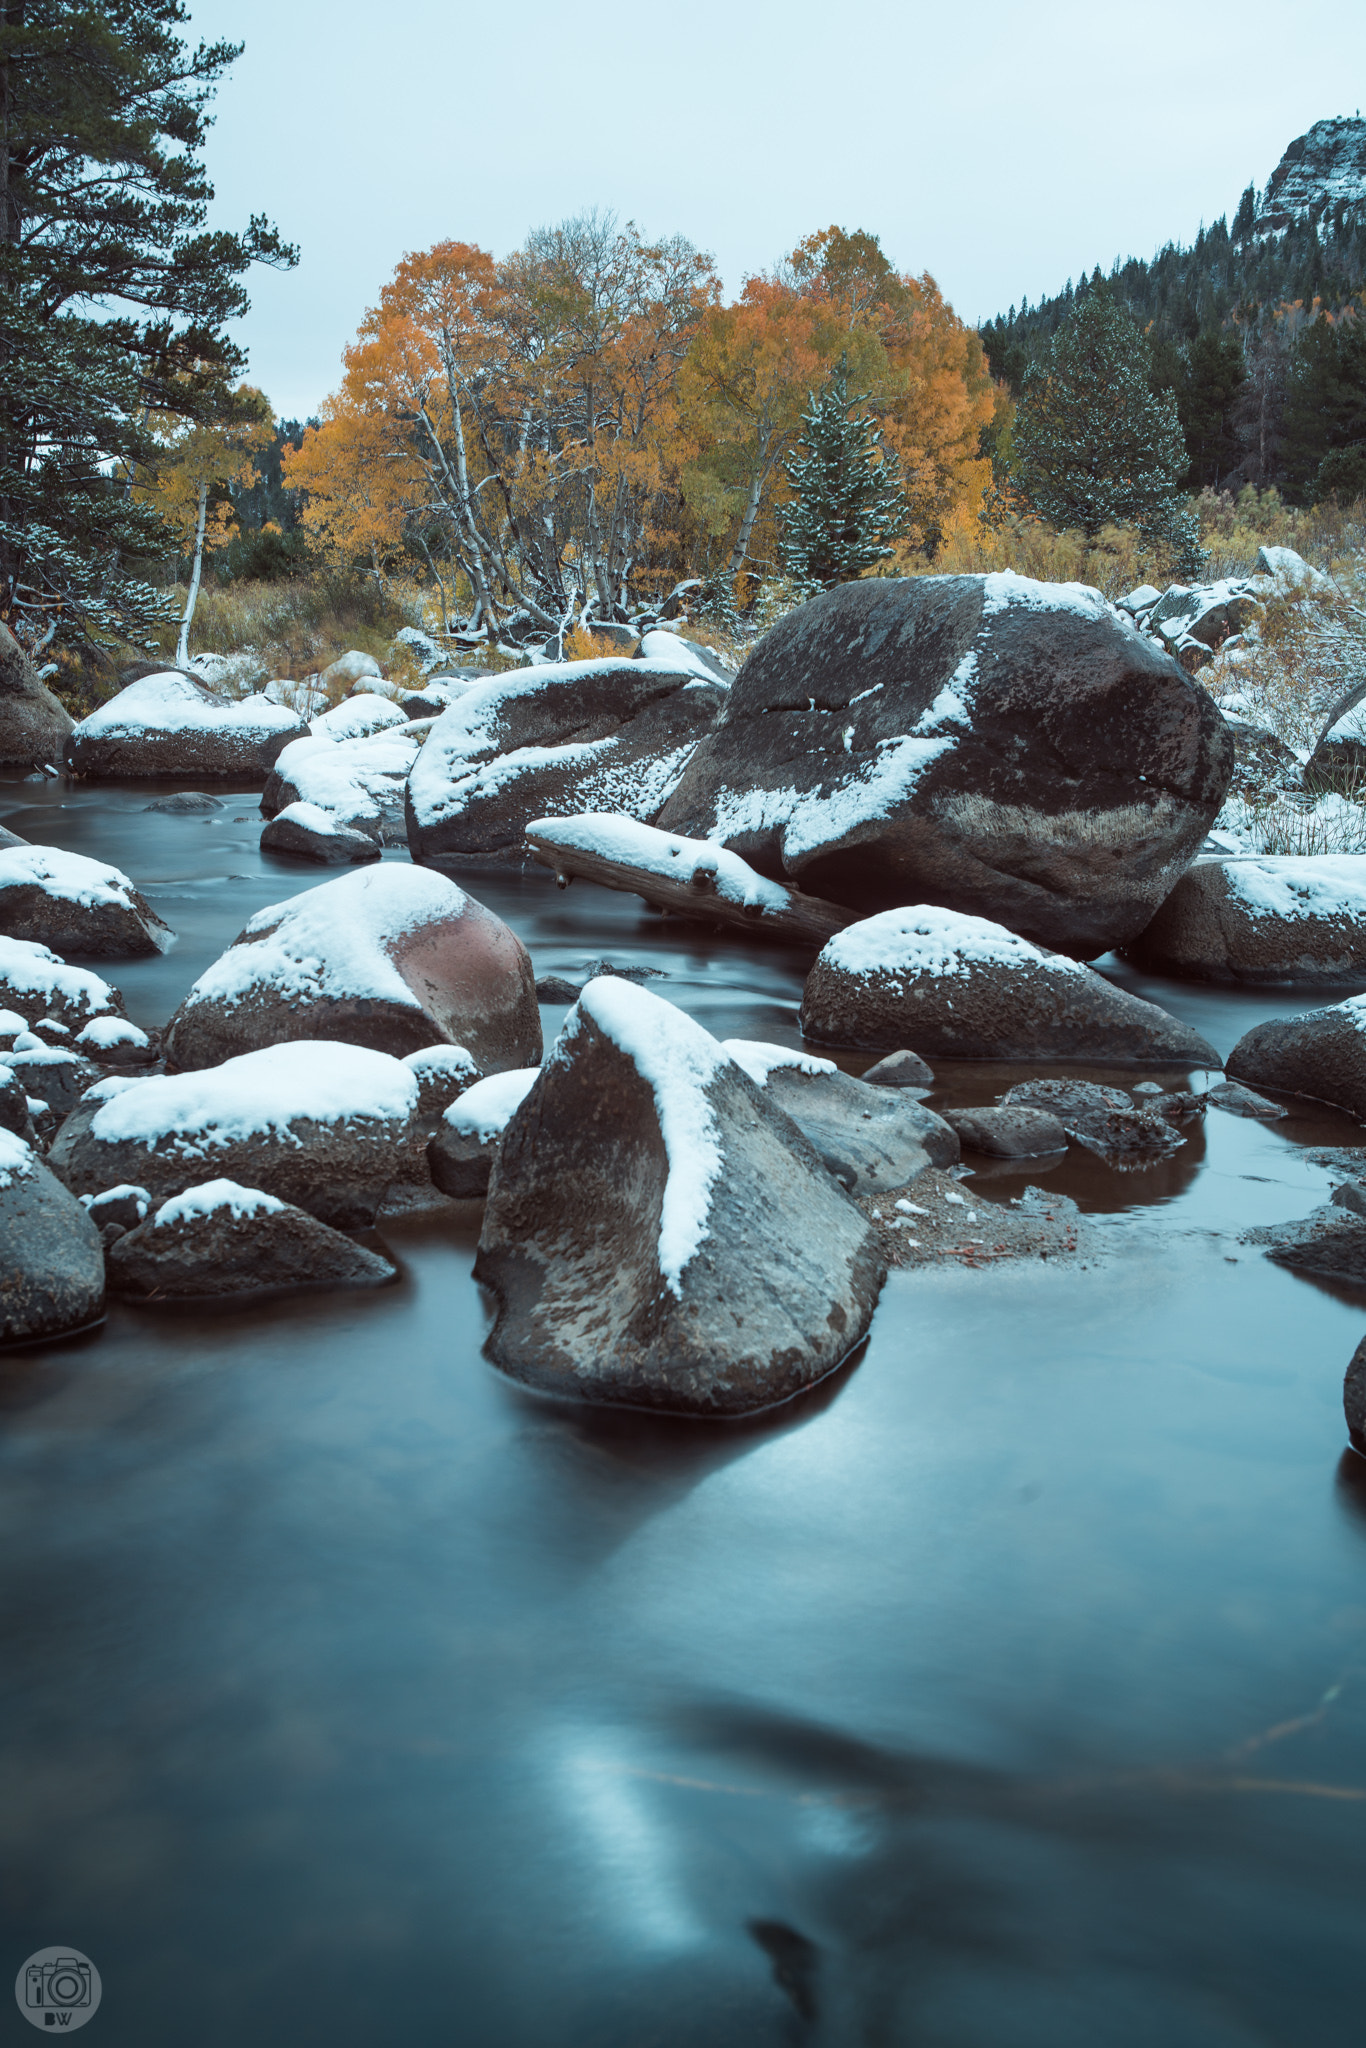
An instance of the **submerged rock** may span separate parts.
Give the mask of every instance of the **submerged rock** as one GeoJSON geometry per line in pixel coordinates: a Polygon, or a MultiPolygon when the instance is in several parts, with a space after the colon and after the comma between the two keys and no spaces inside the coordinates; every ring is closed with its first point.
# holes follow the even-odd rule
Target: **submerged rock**
{"type": "Polygon", "coordinates": [[[756,646],[733,686],[716,730],[703,740],[655,822],[664,829],[718,840],[764,872],[789,878],[805,890],[867,911],[924,899],[995,920],[1044,945],[1090,959],[1140,932],[1199,848],[1223,800],[1233,767],[1233,743],[1212,700],[1096,591],[1006,575],[864,580],[844,585],[789,614],[756,646]]]}
{"type": "Polygon", "coordinates": [[[393,862],[342,876],[256,914],[231,947],[196,982],[166,1028],[167,1057],[180,1070],[208,1065],[253,1048],[294,1039],[338,1039],[403,1056],[443,1040],[464,1047],[485,1073],[539,1060],[542,1040],[531,961],[520,941],[501,920],[443,876],[393,862]]]}
{"type": "Polygon", "coordinates": [[[1226,1063],[1228,1076],[1233,1080],[1326,1102],[1366,1121],[1366,996],[1357,996],[1338,1004],[1256,1025],[1237,1042],[1226,1063]]]}
{"type": "Polygon", "coordinates": [[[1366,977],[1366,855],[1245,857],[1199,863],[1186,873],[1145,930],[1125,948],[1126,955],[1147,970],[1210,981],[1253,983],[1329,983],[1366,977]]]}
{"type": "Polygon", "coordinates": [[[119,869],[83,856],[45,845],[0,849],[0,930],[11,938],[28,941],[66,955],[138,957],[167,951],[175,936],[119,869]]]}
{"type": "Polygon", "coordinates": [[[216,812],[224,808],[222,801],[204,792],[190,791],[179,791],[156,800],[143,807],[146,812],[186,815],[216,812]]]}
{"type": "Polygon", "coordinates": [[[833,1063],[776,1045],[732,1039],[723,1042],[723,1048],[796,1124],[833,1176],[852,1193],[861,1196],[904,1186],[930,1167],[952,1165],[959,1159],[959,1141],[947,1122],[898,1089],[880,1089],[840,1072],[833,1063]]]}
{"type": "Polygon", "coordinates": [[[173,671],[163,671],[138,679],[74,728],[66,743],[66,765],[73,774],[94,779],[188,776],[210,779],[264,777],[283,747],[306,730],[297,714],[259,694],[227,703],[189,676],[173,671]]]}
{"type": "Polygon", "coordinates": [[[5,1251],[0,1263],[0,1343],[20,1343],[74,1331],[92,1322],[102,1312],[105,1280],[103,1252],[98,1231],[78,1202],[19,1136],[0,1127],[0,1241],[5,1251]]]}
{"type": "Polygon", "coordinates": [[[1055,1115],[1043,1109],[1019,1106],[944,1109],[943,1116],[965,1146],[986,1156],[1005,1159],[1037,1159],[1067,1149],[1067,1132],[1055,1115]]]}
{"type": "Polygon", "coordinates": [[[1002,1109],[1042,1110],[1060,1124],[1068,1136],[1111,1164],[1166,1158],[1183,1144],[1168,1118],[1155,1108],[1140,1108],[1122,1090],[1070,1079],[1040,1079],[1014,1085],[1001,1099],[1002,1109]]]}
{"type": "Polygon", "coordinates": [[[914,1044],[926,1054],[964,1059],[1063,1059],[1218,1068],[1218,1056],[1200,1035],[1164,1011],[1116,987],[1094,971],[1063,955],[1050,953],[984,919],[924,904],[863,919],[832,939],[821,952],[806,980],[801,1014],[803,1035],[819,1042],[877,1049],[914,1044]]]}
{"type": "Polygon", "coordinates": [[[861,1078],[868,1084],[901,1088],[932,1089],[934,1085],[934,1074],[928,1064],[913,1051],[903,1048],[886,1055],[865,1070],[861,1078]]]}
{"type": "Polygon", "coordinates": [[[312,1215],[265,1192],[222,1178],[192,1187],[162,1204],[148,1219],[127,1230],[109,1246],[107,1279],[112,1292],[145,1299],[223,1298],[282,1288],[371,1287],[386,1284],[398,1275],[389,1257],[359,1245],[312,1215]]]}
{"type": "Polygon", "coordinates": [[[398,1175],[418,1097],[418,1082],[403,1062],[370,1048],[327,1041],[296,1041],[245,1054],[204,1071],[105,1082],[85,1096],[54,1138],[49,1161],[75,1194],[96,1193],[125,1182],[145,1188],[158,1203],[204,1181],[206,1168],[293,1204],[342,1230],[371,1224],[390,1182],[398,1175]]]}
{"type": "Polygon", "coordinates": [[[505,1371],[542,1389],[592,1401],[718,1416],[748,1413],[788,1399],[832,1371],[865,1333],[885,1271],[868,1223],[822,1165],[795,1125],[701,1027],[663,1000],[614,976],[596,980],[584,991],[530,1092],[507,1127],[492,1180],[475,1271],[500,1304],[488,1353],[505,1371]]]}
{"type": "Polygon", "coordinates": [[[1204,1098],[1206,1103],[1238,1116],[1271,1120],[1283,1119],[1288,1113],[1284,1106],[1256,1093],[1237,1082],[1225,1081],[1207,1090],[1204,1098]]]}

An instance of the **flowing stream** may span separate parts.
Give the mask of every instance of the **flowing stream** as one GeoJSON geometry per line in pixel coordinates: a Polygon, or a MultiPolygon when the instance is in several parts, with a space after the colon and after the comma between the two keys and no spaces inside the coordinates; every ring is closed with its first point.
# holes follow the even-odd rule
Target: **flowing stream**
{"type": "MultiPolygon", "coordinates": [[[[1366,1299],[1283,1272],[1237,1238],[1247,1225],[1305,1216],[1333,1185],[1312,1149],[1362,1141],[1351,1119],[1307,1104],[1271,1126],[1212,1111],[1171,1161],[1122,1175],[1075,1151],[1046,1177],[1091,1216],[1082,1261],[893,1272],[863,1351],[801,1403],[741,1426],[672,1422],[538,1401],[482,1360],[489,1312],[470,1276],[479,1221],[473,1204],[383,1228],[404,1277],[386,1291],[200,1311],[112,1308],[91,1336],[0,1358],[2,1907],[13,1964],[52,1942],[81,1948],[103,1973],[98,2040],[115,2048],[383,2048],[403,2040],[498,2048],[773,2048],[795,2043],[992,2048],[1332,2048],[1359,2040],[1366,1883],[1366,1462],[1347,1450],[1340,1395],[1366,1299]]],[[[148,788],[0,784],[0,824],[123,867],[180,937],[164,958],[93,965],[124,990],[134,1020],[157,1025],[256,909],[328,879],[327,871],[261,856],[254,794],[203,817],[147,813],[148,788]]],[[[539,875],[475,875],[465,882],[524,937],[539,972],[579,978],[594,959],[662,970],[651,985],[718,1034],[796,1042],[803,958],[653,916],[632,898],[539,875]]],[[[1228,1049],[1251,1022],[1325,998],[1156,983],[1106,965],[1228,1049]]],[[[982,1102],[1031,1070],[954,1065],[938,1100],[982,1102]]],[[[1017,1195],[1039,1170],[969,1183],[986,1202],[1017,1195]]]]}

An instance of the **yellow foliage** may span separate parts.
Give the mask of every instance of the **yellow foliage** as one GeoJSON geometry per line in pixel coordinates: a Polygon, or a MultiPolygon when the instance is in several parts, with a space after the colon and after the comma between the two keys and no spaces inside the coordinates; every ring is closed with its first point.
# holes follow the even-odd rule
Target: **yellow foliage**
{"type": "Polygon", "coordinates": [[[155,413],[149,422],[162,449],[154,475],[140,474],[134,481],[133,496],[153,505],[177,537],[183,553],[193,551],[198,530],[201,493],[205,495],[204,547],[209,551],[225,546],[236,523],[230,501],[208,506],[207,494],[216,490],[248,486],[255,476],[254,453],[271,438],[273,413],[265,396],[252,386],[238,386],[218,423],[192,424],[171,413],[155,413]]]}

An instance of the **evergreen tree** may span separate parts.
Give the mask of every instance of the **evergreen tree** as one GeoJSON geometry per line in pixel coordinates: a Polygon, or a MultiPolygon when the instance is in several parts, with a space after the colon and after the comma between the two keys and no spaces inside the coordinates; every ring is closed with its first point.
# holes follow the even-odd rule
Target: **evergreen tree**
{"type": "Polygon", "coordinates": [[[1190,487],[1215,486],[1237,465],[1241,452],[1236,423],[1241,393],[1247,374],[1240,338],[1207,331],[1191,342],[1175,385],[1178,413],[1189,456],[1189,468],[1184,482],[1190,487]]]}
{"type": "MultiPolygon", "coordinates": [[[[1297,342],[1288,380],[1282,427],[1282,456],[1288,496],[1302,503],[1321,493],[1317,478],[1326,460],[1366,442],[1366,320],[1329,322],[1324,316],[1307,326],[1297,342]]],[[[1323,492],[1343,489],[1341,464],[1330,464],[1323,492]]]]}
{"type": "Polygon", "coordinates": [[[138,630],[162,612],[162,601],[138,574],[141,563],[166,553],[166,536],[155,511],[129,488],[156,456],[148,416],[171,412],[193,421],[210,418],[245,361],[223,328],[248,308],[240,277],[253,261],[290,265],[297,258],[262,217],[254,217],[244,234],[204,231],[211,191],[200,160],[214,88],[241,45],[183,43],[184,0],[12,0],[0,9],[0,612],[28,644],[138,630]]]}
{"type": "Polygon", "coordinates": [[[1151,359],[1147,341],[1105,283],[1093,283],[1041,358],[1027,372],[1014,430],[1017,481],[1038,514],[1061,528],[1080,528],[1091,539],[1107,524],[1135,524],[1148,542],[1165,542],[1176,549],[1183,573],[1195,573],[1200,557],[1194,519],[1176,492],[1188,460],[1173,392],[1154,393],[1150,386],[1151,359]]]}
{"type": "Polygon", "coordinates": [[[1231,239],[1235,242],[1241,242],[1251,234],[1255,222],[1257,195],[1255,184],[1249,184],[1242,194],[1231,231],[1231,239]]]}
{"type": "Polygon", "coordinates": [[[892,555],[892,544],[910,522],[896,457],[885,446],[871,413],[857,411],[868,395],[848,396],[846,358],[842,359],[803,417],[804,436],[784,468],[794,496],[779,512],[784,532],[780,551],[784,569],[799,585],[824,588],[855,579],[892,555]]]}

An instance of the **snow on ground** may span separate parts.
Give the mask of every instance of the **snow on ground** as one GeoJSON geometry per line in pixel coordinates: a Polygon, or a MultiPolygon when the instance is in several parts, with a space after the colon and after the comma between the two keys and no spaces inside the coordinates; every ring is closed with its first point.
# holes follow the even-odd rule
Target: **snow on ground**
{"type": "Polygon", "coordinates": [[[53,847],[28,845],[0,849],[0,888],[30,885],[38,887],[49,897],[74,902],[86,908],[127,905],[135,885],[119,869],[84,856],[53,847]]]}
{"type": "Polygon", "coordinates": [[[711,1193],[723,1166],[716,1120],[705,1090],[727,1061],[727,1054],[705,1029],[672,1004],[618,976],[600,976],[587,983],[546,1062],[565,1059],[586,1015],[631,1062],[652,1089],[668,1163],[657,1245],[658,1264],[667,1289],[680,1300],[682,1273],[708,1234],[711,1193]]]}
{"type": "Polygon", "coordinates": [[[924,975],[939,977],[967,976],[974,968],[1024,968],[1043,965],[1055,973],[1071,973],[1088,979],[1091,971],[1080,963],[1046,951],[990,920],[929,905],[922,905],[885,911],[851,925],[827,942],[821,960],[855,976],[890,975],[904,981],[924,975]]]}
{"type": "Polygon", "coordinates": [[[761,1087],[765,1086],[771,1073],[778,1069],[791,1069],[810,1075],[838,1072],[835,1062],[802,1051],[768,1043],[735,1039],[721,1041],[722,1050],[761,1087]]]}
{"type": "Polygon", "coordinates": [[[228,704],[217,700],[178,672],[163,672],[133,682],[75,727],[76,734],[82,737],[134,737],[147,730],[195,730],[223,732],[255,739],[295,728],[298,715],[259,693],[228,704]]]}
{"type": "Polygon", "coordinates": [[[191,1188],[169,1199],[158,1208],[153,1219],[153,1226],[157,1228],[195,1222],[225,1209],[236,1219],[285,1211],[289,1205],[264,1191],[248,1188],[227,1178],[219,1178],[191,1188]]]}
{"type": "Polygon", "coordinates": [[[36,995],[45,1005],[55,1001],[76,1006],[91,1015],[113,1012],[115,1005],[113,989],[99,976],[91,971],[67,966],[58,955],[40,943],[0,936],[0,988],[36,995]]]}
{"type": "Polygon", "coordinates": [[[31,1177],[34,1173],[35,1159],[30,1147],[17,1135],[0,1126],[0,1190],[8,1189],[15,1181],[31,1177]]]}
{"type": "Polygon", "coordinates": [[[232,1058],[213,1068],[180,1075],[159,1075],[125,1084],[103,1100],[90,1125],[90,1135],[100,1142],[152,1145],[169,1138],[180,1157],[193,1157],[258,1136],[285,1137],[296,1122],[343,1123],[355,1120],[390,1119],[405,1123],[417,1104],[417,1079],[398,1059],[381,1052],[336,1041],[291,1041],[232,1058]]]}
{"type": "Polygon", "coordinates": [[[423,925],[462,917],[470,899],[451,880],[428,869],[389,863],[346,874],[255,914],[242,935],[194,984],[185,1002],[239,1002],[262,990],[303,1003],[320,998],[356,995],[413,1005],[414,996],[391,961],[387,946],[423,925]]]}
{"type": "Polygon", "coordinates": [[[454,1130],[485,1143],[501,1134],[529,1092],[542,1070],[532,1067],[499,1073],[478,1081],[444,1111],[443,1120],[454,1130]]]}
{"type": "Polygon", "coordinates": [[[1254,915],[1290,919],[1339,916],[1366,917],[1366,854],[1348,855],[1310,855],[1230,859],[1222,865],[1228,892],[1254,915]]]}
{"type": "Polygon", "coordinates": [[[613,813],[587,812],[573,816],[538,819],[527,826],[528,831],[543,831],[552,836],[555,844],[628,865],[688,885],[699,868],[715,876],[715,893],[727,901],[742,906],[756,904],[774,911],[782,911],[791,903],[791,891],[756,872],[738,856],[711,841],[682,837],[613,813]]]}

